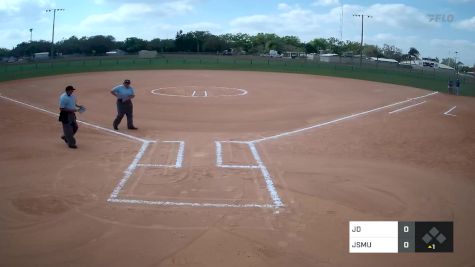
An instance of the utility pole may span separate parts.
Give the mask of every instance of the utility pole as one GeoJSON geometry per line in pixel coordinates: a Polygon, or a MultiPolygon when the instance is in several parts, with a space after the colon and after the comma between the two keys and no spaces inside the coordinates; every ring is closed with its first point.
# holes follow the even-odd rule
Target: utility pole
{"type": "Polygon", "coordinates": [[[458,78],[458,69],[457,71],[458,67],[457,60],[458,51],[455,51],[454,65],[454,69],[456,73],[456,74],[458,78]]]}
{"type": "Polygon", "coordinates": [[[52,37],[51,48],[50,55],[51,53],[51,58],[54,58],[54,38],[55,22],[55,15],[57,11],[63,11],[66,9],[58,9],[54,8],[56,9],[47,9],[46,12],[53,12],[53,20],[52,37]]]}
{"type": "Polygon", "coordinates": [[[30,44],[32,41],[32,34],[33,28],[31,28],[29,29],[30,33],[30,44]]]}
{"type": "Polygon", "coordinates": [[[343,41],[343,5],[341,5],[341,9],[340,24],[340,41],[344,42],[343,41]]]}
{"type": "Polygon", "coordinates": [[[363,14],[353,14],[354,17],[361,17],[361,41],[360,48],[361,46],[360,59],[360,68],[362,65],[362,61],[363,47],[363,43],[364,25],[364,17],[371,18],[372,18],[372,16],[363,14]]]}

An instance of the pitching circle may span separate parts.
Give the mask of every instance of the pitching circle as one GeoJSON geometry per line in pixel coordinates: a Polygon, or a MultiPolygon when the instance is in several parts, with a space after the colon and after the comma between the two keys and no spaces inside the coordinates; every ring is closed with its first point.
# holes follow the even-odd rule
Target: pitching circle
{"type": "Polygon", "coordinates": [[[242,96],[246,95],[249,91],[242,89],[238,88],[234,88],[215,86],[178,86],[176,87],[164,87],[156,89],[151,90],[151,93],[156,95],[176,97],[221,97],[242,96]]]}

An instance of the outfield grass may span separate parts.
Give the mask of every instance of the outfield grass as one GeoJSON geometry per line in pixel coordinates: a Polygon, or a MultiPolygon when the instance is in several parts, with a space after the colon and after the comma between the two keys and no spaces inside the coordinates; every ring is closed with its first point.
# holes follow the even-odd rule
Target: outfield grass
{"type": "MultiPolygon", "coordinates": [[[[60,59],[44,62],[17,64],[0,65],[0,81],[71,73],[104,71],[154,69],[199,69],[222,70],[257,71],[296,73],[342,77],[404,85],[436,91],[446,92],[448,79],[454,79],[454,74],[434,71],[426,71],[371,65],[363,65],[363,66],[347,64],[318,63],[314,61],[283,59],[272,59],[257,57],[242,57],[195,55],[162,55],[158,58],[152,59],[140,59],[135,56],[121,57],[96,57],[80,59],[60,59]]],[[[475,78],[460,76],[462,95],[475,96],[475,78]]]]}

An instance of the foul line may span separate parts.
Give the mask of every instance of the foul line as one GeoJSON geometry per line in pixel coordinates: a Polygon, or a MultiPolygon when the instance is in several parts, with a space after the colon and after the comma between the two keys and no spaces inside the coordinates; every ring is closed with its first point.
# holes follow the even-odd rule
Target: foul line
{"type": "Polygon", "coordinates": [[[413,107],[426,103],[426,101],[424,101],[408,106],[402,108],[389,112],[389,114],[391,114],[399,112],[413,107]]]}
{"type": "Polygon", "coordinates": [[[453,107],[449,109],[449,110],[442,114],[450,116],[457,116],[453,114],[449,114],[450,112],[456,108],[456,106],[453,107]]]}
{"type": "Polygon", "coordinates": [[[415,100],[428,97],[439,93],[437,91],[432,93],[417,97],[408,99],[403,101],[376,108],[366,111],[342,117],[337,119],[322,123],[296,130],[282,133],[275,135],[254,140],[248,142],[257,143],[268,140],[275,139],[286,136],[288,136],[303,132],[309,130],[321,127],[327,125],[346,120],[361,116],[384,109],[391,107],[409,102],[415,100]]]}
{"type": "MultiPolygon", "coordinates": [[[[117,135],[128,138],[128,139],[132,139],[136,141],[143,142],[153,142],[153,141],[140,138],[130,135],[119,132],[109,129],[90,123],[81,120],[77,120],[77,122],[88,126],[93,128],[107,132],[111,134],[117,135]]],[[[54,116],[58,116],[58,113],[57,113],[41,108],[14,99],[0,95],[0,98],[2,98],[18,104],[20,104],[34,109],[54,116]]]]}

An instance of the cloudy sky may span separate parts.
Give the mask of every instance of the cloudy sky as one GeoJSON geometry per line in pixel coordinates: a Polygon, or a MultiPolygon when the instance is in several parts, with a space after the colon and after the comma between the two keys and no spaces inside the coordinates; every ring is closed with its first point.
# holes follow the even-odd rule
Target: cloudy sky
{"type": "Polygon", "coordinates": [[[174,38],[177,31],[206,30],[214,34],[231,33],[244,33],[255,34],[260,32],[275,33],[281,36],[290,35],[298,36],[302,41],[309,41],[315,38],[341,37],[345,40],[360,41],[361,21],[351,15],[364,13],[374,17],[365,20],[365,43],[381,45],[385,43],[398,46],[406,53],[410,47],[416,47],[424,57],[454,57],[457,50],[458,59],[467,65],[475,65],[475,0],[405,0],[383,1],[359,0],[230,0],[85,0],[79,1],[55,0],[0,0],[0,47],[11,49],[17,44],[30,39],[30,28],[33,28],[33,40],[51,40],[53,14],[44,11],[50,8],[65,8],[56,14],[55,41],[74,36],[112,35],[118,40],[123,40],[128,37],[137,37],[149,40],[156,38],[174,38]]]}

